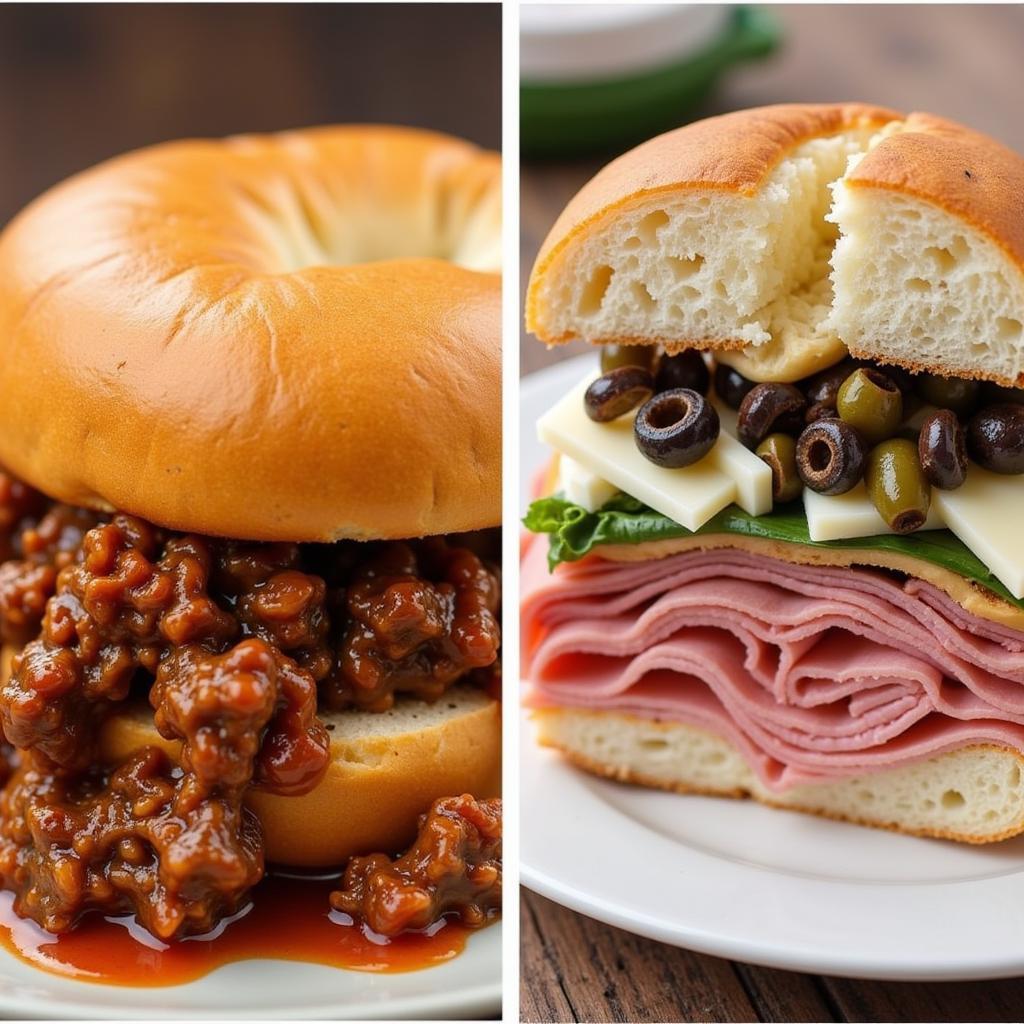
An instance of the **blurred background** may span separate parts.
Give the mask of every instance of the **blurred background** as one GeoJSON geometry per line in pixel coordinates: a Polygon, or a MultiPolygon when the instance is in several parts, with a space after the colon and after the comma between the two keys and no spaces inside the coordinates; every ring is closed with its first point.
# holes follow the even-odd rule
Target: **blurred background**
{"type": "MultiPolygon", "coordinates": [[[[831,5],[739,6],[680,4],[644,11],[651,5],[522,7],[521,282],[524,290],[538,247],[565,203],[596,170],[637,141],[687,121],[740,108],[780,102],[862,100],[905,110],[926,110],[961,121],[1024,153],[1024,121],[1020,102],[1024,48],[1024,5],[831,5]]],[[[583,343],[548,351],[524,333],[520,368],[526,373],[585,350],[583,343]]]]}
{"type": "Polygon", "coordinates": [[[0,225],[48,186],[109,156],[167,139],[283,129],[329,122],[390,122],[422,126],[459,135],[496,149],[501,139],[501,10],[499,4],[83,4],[0,4],[0,225]]]}

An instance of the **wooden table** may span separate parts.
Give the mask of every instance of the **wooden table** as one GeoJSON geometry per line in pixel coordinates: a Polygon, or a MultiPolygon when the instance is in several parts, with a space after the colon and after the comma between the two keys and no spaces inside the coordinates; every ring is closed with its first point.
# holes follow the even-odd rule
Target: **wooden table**
{"type": "MultiPolygon", "coordinates": [[[[573,913],[525,891],[521,910],[522,946],[521,1018],[527,1021],[882,1021],[1013,1021],[1024,1017],[1024,980],[947,984],[902,984],[815,977],[733,963],[650,942],[573,913]]],[[[1024,153],[1024,112],[1019,95],[1024,61],[1024,8],[986,6],[864,7],[835,5],[782,7],[775,12],[784,25],[788,44],[778,58],[744,68],[723,84],[703,115],[772,102],[856,99],[907,109],[930,110],[971,124],[1024,153]]],[[[524,288],[533,258],[549,226],[573,193],[607,158],[523,165],[521,177],[522,284],[524,288]]],[[[520,367],[525,374],[587,349],[573,344],[550,352],[524,334],[520,367]]]]}

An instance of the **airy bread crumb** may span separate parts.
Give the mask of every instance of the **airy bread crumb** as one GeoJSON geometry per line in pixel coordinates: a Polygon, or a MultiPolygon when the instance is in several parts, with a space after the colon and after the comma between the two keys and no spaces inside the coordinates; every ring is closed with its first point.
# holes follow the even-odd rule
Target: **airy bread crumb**
{"type": "Polygon", "coordinates": [[[902,116],[848,105],[834,108],[792,105],[753,109],[685,126],[638,147],[606,168],[576,196],[547,239],[531,278],[527,306],[528,328],[549,345],[579,338],[596,343],[661,343],[669,352],[690,347],[709,348],[750,379],[795,381],[852,354],[919,371],[990,380],[1013,387],[1024,382],[1024,158],[979,133],[925,113],[902,116]],[[764,168],[756,183],[737,170],[747,161],[764,168]]]}
{"type": "Polygon", "coordinates": [[[795,787],[778,793],[766,788],[732,744],[704,730],[687,724],[642,718],[624,713],[552,707],[534,712],[540,744],[560,749],[571,761],[592,773],[620,781],[685,793],[752,798],[768,805],[905,833],[979,844],[1002,840],[1024,832],[1024,757],[1019,752],[989,745],[969,746],[924,760],[870,774],[795,787]]]}

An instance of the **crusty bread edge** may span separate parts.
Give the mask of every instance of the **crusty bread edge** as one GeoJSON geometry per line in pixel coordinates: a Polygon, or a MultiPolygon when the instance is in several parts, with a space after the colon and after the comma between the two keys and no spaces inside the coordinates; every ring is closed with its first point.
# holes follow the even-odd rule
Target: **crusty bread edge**
{"type": "MultiPolygon", "coordinates": [[[[591,774],[621,783],[686,795],[694,795],[740,799],[752,799],[766,806],[906,835],[949,840],[975,845],[984,845],[1009,839],[1024,832],[1024,819],[1018,827],[984,836],[972,835],[945,829],[910,829],[891,822],[873,820],[855,815],[845,815],[773,800],[768,796],[744,788],[724,789],[696,786],[660,779],[635,771],[624,765],[617,765],[598,761],[569,748],[540,731],[536,737],[540,746],[556,750],[575,766],[591,774]]],[[[568,713],[580,713],[579,709],[543,708],[532,711],[534,720],[568,713]]],[[[994,749],[1015,755],[1024,771],[1024,756],[1020,752],[993,744],[982,743],[970,745],[979,749],[994,749]]],[[[632,718],[637,716],[616,712],[587,710],[586,714],[632,718]]]]}
{"type": "MultiPolygon", "coordinates": [[[[792,149],[819,134],[830,134],[866,121],[882,126],[896,120],[901,127],[866,154],[854,170],[843,179],[847,187],[892,192],[925,202],[957,219],[996,245],[1024,276],[1024,236],[1013,186],[1024,194],[1024,158],[985,134],[937,116],[916,111],[904,117],[891,111],[855,104],[836,104],[846,120],[829,131],[795,136],[791,147],[777,149],[775,163],[765,162],[761,182],[792,149]],[[963,195],[956,184],[961,162],[972,162],[983,152],[996,167],[996,183],[986,195],[963,195]],[[924,139],[939,146],[926,165],[907,165],[903,151],[913,139],[924,139]],[[999,194],[995,200],[990,193],[993,187],[999,194]],[[952,143],[943,150],[940,141],[952,143]]],[[[684,133],[702,122],[694,122],[630,151],[615,162],[620,168],[631,167],[640,186],[608,199],[606,205],[573,223],[573,207],[594,205],[589,192],[607,192],[601,172],[579,192],[553,226],[539,252],[529,282],[526,306],[526,328],[549,346],[581,340],[575,331],[551,336],[542,332],[537,313],[537,296],[544,273],[572,240],[633,200],[663,192],[706,190],[749,194],[757,188],[728,181],[681,181],[647,189],[642,186],[644,179],[658,173],[650,165],[684,133]]],[[[734,350],[749,346],[742,339],[694,338],[666,345],[666,351],[675,352],[691,348],[734,350]]],[[[956,371],[965,379],[989,380],[1004,386],[1024,386],[1024,371],[1013,380],[980,370],[956,371]]],[[[584,339],[593,344],[646,345],[664,343],[657,337],[597,337],[584,339]]],[[[808,112],[829,108],[809,105],[782,105],[736,112],[755,116],[767,111],[808,112]]],[[[886,361],[914,373],[941,371],[935,364],[887,357],[886,361]]],[[[850,352],[854,357],[878,358],[878,353],[850,346],[850,352]]],[[[731,120],[728,127],[739,131],[731,120]]]]}
{"type": "MultiPolygon", "coordinates": [[[[854,127],[879,127],[904,117],[899,112],[869,104],[837,103],[829,104],[779,104],[744,110],[694,122],[663,134],[623,154],[602,169],[573,197],[554,223],[537,254],[527,287],[525,318],[527,330],[545,344],[556,345],[579,339],[575,332],[551,337],[542,332],[538,319],[538,291],[548,269],[571,242],[628,203],[648,196],[683,191],[708,191],[752,195],[785,157],[812,138],[831,136],[854,127]],[[785,145],[776,146],[758,162],[735,156],[733,143],[762,118],[776,119],[777,127],[789,133],[785,145]],[[691,178],[672,153],[677,149],[687,152],[687,142],[700,132],[702,145],[689,153],[691,178]],[[716,152],[730,151],[729,172],[711,178],[708,169],[716,152]],[[672,180],[658,181],[666,164],[673,166],[672,180]]],[[[715,347],[744,347],[747,342],[715,340],[715,347]]],[[[658,339],[646,338],[634,341],[639,344],[654,344],[658,339]]],[[[604,339],[627,345],[622,339],[604,339]]]]}

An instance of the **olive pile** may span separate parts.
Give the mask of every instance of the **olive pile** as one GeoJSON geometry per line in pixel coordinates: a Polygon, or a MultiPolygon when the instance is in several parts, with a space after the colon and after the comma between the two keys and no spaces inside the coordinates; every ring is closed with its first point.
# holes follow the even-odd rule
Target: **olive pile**
{"type": "Polygon", "coordinates": [[[965,483],[969,457],[988,470],[1002,474],[1024,472],[1024,392],[929,374],[912,375],[903,369],[848,359],[798,384],[744,382],[735,371],[728,371],[728,390],[719,390],[720,397],[738,410],[737,437],[771,467],[775,501],[795,499],[804,486],[826,495],[844,494],[862,481],[883,522],[899,534],[919,529],[927,519],[932,487],[951,491],[965,483]],[[917,437],[903,425],[910,411],[922,403],[939,407],[926,418],[917,437]]]}
{"type": "Polygon", "coordinates": [[[710,384],[710,373],[701,353],[692,350],[675,355],[658,355],[655,346],[628,346],[606,345],[601,350],[602,375],[588,387],[584,400],[586,413],[595,422],[609,422],[639,408],[634,421],[634,436],[638,449],[649,461],[666,468],[681,468],[697,462],[713,447],[720,433],[719,414],[706,398],[710,384]]]}
{"type": "MultiPolygon", "coordinates": [[[[898,534],[919,529],[927,519],[932,487],[951,491],[965,483],[969,457],[986,469],[999,474],[1024,474],[1024,391],[928,374],[913,375],[898,367],[877,365],[849,358],[797,384],[749,381],[730,366],[715,366],[714,390],[724,403],[737,411],[737,437],[771,467],[774,501],[795,501],[805,486],[825,495],[845,494],[862,480],[883,521],[898,534]],[[926,418],[916,438],[904,425],[909,413],[923,403],[938,408],[926,418]]],[[[714,445],[720,432],[718,413],[707,399],[712,377],[699,351],[659,356],[656,346],[607,346],[601,352],[602,375],[586,390],[585,411],[594,421],[607,422],[638,408],[633,428],[637,447],[648,460],[670,469],[688,466],[702,458],[714,445]]]]}

